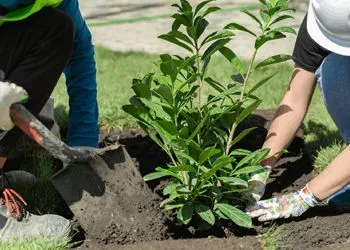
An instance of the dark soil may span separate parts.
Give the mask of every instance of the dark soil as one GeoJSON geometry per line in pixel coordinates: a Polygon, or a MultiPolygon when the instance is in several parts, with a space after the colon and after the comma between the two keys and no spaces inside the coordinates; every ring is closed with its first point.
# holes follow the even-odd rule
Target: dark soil
{"type": "Polygon", "coordinates": [[[221,249],[248,250],[257,250],[261,249],[260,243],[256,238],[252,236],[248,236],[243,238],[234,238],[234,237],[223,239],[219,239],[215,238],[211,239],[198,239],[176,240],[154,241],[138,243],[137,244],[120,246],[114,245],[109,245],[102,247],[99,245],[94,249],[113,250],[203,250],[221,249]]]}
{"type": "MultiPolygon", "coordinates": [[[[326,206],[310,210],[301,217],[287,220],[280,220],[273,223],[281,226],[281,231],[278,244],[281,249],[305,249],[315,247],[321,247],[333,244],[346,242],[350,234],[350,215],[346,213],[340,214],[326,206]]],[[[276,194],[290,192],[302,187],[312,178],[314,174],[311,159],[304,150],[303,131],[299,130],[295,138],[288,149],[290,153],[287,154],[281,159],[271,175],[264,198],[269,198],[276,194]]],[[[126,130],[122,132],[111,132],[102,136],[103,142],[108,143],[118,140],[121,144],[125,145],[127,150],[139,168],[142,175],[149,173],[157,166],[164,166],[168,159],[150,139],[136,130],[126,130]]],[[[247,127],[256,126],[259,127],[241,143],[239,147],[253,150],[261,147],[267,132],[269,121],[273,118],[274,110],[266,110],[257,113],[247,121],[238,129],[237,133],[247,127]]],[[[263,224],[256,222],[254,227],[256,234],[265,232],[271,225],[271,223],[263,224]]],[[[237,238],[231,235],[242,236],[239,231],[231,228],[231,230],[223,230],[223,236],[230,236],[237,240],[237,238]]],[[[151,189],[158,193],[163,183],[155,181],[148,184],[151,189]]],[[[188,232],[181,228],[183,235],[183,237],[188,237],[188,232]]],[[[255,234],[251,230],[242,234],[255,234]]],[[[178,231],[175,238],[180,236],[178,231]]]]}
{"type": "MultiPolygon", "coordinates": [[[[117,142],[125,146],[137,168],[132,170],[118,167],[118,159],[109,158],[108,169],[110,177],[103,185],[116,194],[113,209],[117,214],[114,219],[110,214],[101,216],[105,218],[99,226],[101,229],[98,235],[85,234],[87,239],[81,247],[92,249],[213,249],[259,249],[259,243],[255,235],[266,232],[272,223],[262,224],[254,221],[254,230],[245,230],[235,227],[229,223],[219,225],[211,231],[201,235],[191,228],[187,228],[177,224],[172,214],[165,214],[158,208],[161,200],[161,188],[167,182],[151,181],[146,186],[141,177],[153,171],[156,166],[166,166],[167,157],[149,137],[135,129],[127,129],[122,131],[106,131],[101,134],[101,147],[117,142]]],[[[350,215],[346,213],[338,213],[327,207],[321,207],[310,210],[301,217],[287,220],[280,220],[275,222],[281,229],[278,245],[280,249],[312,249],[316,247],[335,246],[339,249],[347,249],[341,247],[346,245],[338,244],[346,242],[350,235],[350,215]]],[[[311,161],[304,149],[303,132],[299,130],[289,149],[289,153],[284,156],[273,171],[264,198],[269,198],[278,193],[286,193],[300,188],[308,182],[314,175],[311,161]]],[[[247,127],[255,126],[259,127],[237,146],[252,150],[260,148],[266,136],[269,121],[273,118],[274,110],[268,110],[257,113],[237,129],[237,133],[247,127]]],[[[87,218],[88,223],[93,224],[93,218],[87,218]]],[[[70,217],[70,215],[57,211],[57,213],[70,217]]],[[[106,212],[113,208],[106,208],[106,212]]],[[[86,208],[88,213],[90,208],[86,208]]],[[[100,211],[102,215],[105,211],[100,211]]]]}

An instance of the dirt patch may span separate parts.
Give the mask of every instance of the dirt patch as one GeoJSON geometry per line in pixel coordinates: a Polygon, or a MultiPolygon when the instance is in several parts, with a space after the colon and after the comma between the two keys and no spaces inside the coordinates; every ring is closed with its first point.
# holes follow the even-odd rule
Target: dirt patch
{"type": "MultiPolygon", "coordinates": [[[[111,174],[105,185],[116,194],[114,211],[118,211],[118,220],[110,220],[110,215],[104,217],[109,219],[102,220],[100,236],[86,235],[87,239],[81,248],[98,249],[191,249],[197,248],[202,249],[259,249],[259,244],[256,235],[266,232],[272,223],[261,224],[255,221],[253,230],[246,230],[235,226],[230,223],[219,224],[209,232],[199,234],[192,228],[187,228],[177,224],[172,213],[166,214],[159,209],[159,205],[162,200],[161,195],[161,187],[165,185],[166,181],[155,181],[144,183],[141,177],[153,171],[156,166],[166,166],[167,157],[152,140],[140,131],[133,129],[127,129],[123,131],[109,131],[101,134],[101,146],[117,142],[125,146],[137,168],[133,171],[118,168],[118,159],[109,158],[109,163],[111,174]]],[[[335,246],[339,249],[348,249],[345,243],[350,236],[350,215],[345,213],[336,213],[328,207],[320,207],[309,211],[299,218],[273,222],[282,228],[278,244],[281,249],[310,249],[335,246]]],[[[290,153],[286,154],[279,162],[277,167],[273,171],[264,198],[269,198],[278,193],[285,193],[298,189],[307,183],[314,175],[311,160],[304,151],[303,132],[299,130],[289,149],[290,153]]],[[[269,122],[273,117],[274,111],[269,110],[262,112],[258,112],[238,128],[237,133],[248,127],[255,126],[259,127],[237,146],[252,150],[260,148],[266,135],[269,122]]]]}
{"type": "MultiPolygon", "coordinates": [[[[350,234],[350,213],[344,213],[337,212],[333,209],[327,206],[321,206],[308,211],[300,217],[287,220],[280,220],[273,222],[280,226],[281,232],[278,243],[279,249],[313,249],[328,246],[336,246],[340,249],[348,249],[349,244],[340,244],[348,241],[350,234]]],[[[269,198],[277,194],[291,192],[303,187],[305,184],[315,176],[312,165],[312,161],[305,151],[303,146],[303,132],[299,130],[297,136],[291,145],[289,149],[291,153],[282,158],[274,169],[272,173],[263,198],[269,198]]],[[[252,122],[261,126],[265,118],[266,121],[264,127],[268,127],[271,119],[271,111],[267,112],[266,111],[259,114],[248,122],[252,122]]],[[[255,229],[260,233],[265,232],[266,228],[271,225],[271,222],[261,225],[256,222],[255,229]]],[[[256,146],[260,146],[258,142],[256,146]]],[[[254,137],[260,139],[259,137],[254,137]]]]}
{"type": "Polygon", "coordinates": [[[171,240],[161,241],[145,242],[137,244],[121,246],[115,245],[110,245],[102,247],[100,246],[96,246],[96,249],[111,250],[149,250],[154,249],[169,250],[196,250],[201,249],[201,250],[224,249],[247,250],[257,250],[261,249],[260,244],[256,237],[249,236],[251,237],[238,238],[218,239],[200,239],[178,240],[171,240]]]}

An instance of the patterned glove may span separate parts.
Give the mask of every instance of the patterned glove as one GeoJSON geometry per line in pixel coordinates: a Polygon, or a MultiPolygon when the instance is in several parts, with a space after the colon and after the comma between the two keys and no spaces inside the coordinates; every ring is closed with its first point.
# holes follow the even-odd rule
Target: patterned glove
{"type": "Polygon", "coordinates": [[[262,222],[282,218],[297,217],[301,215],[311,207],[316,206],[319,202],[316,198],[312,193],[307,184],[306,186],[299,191],[280,196],[267,200],[257,202],[254,206],[248,207],[246,210],[248,215],[252,216],[254,218],[258,217],[258,220],[262,222]]]}
{"type": "Polygon", "coordinates": [[[27,93],[23,88],[12,83],[2,82],[0,80],[0,129],[3,130],[7,131],[12,129],[14,125],[10,117],[9,110],[10,110],[10,106],[15,103],[19,103],[24,101],[28,98],[28,94],[27,93]]]}
{"type": "Polygon", "coordinates": [[[254,204],[261,199],[264,194],[266,186],[267,181],[271,172],[271,167],[269,166],[265,166],[265,169],[256,173],[253,174],[248,181],[248,187],[249,193],[252,197],[252,203],[254,203],[254,204]]]}

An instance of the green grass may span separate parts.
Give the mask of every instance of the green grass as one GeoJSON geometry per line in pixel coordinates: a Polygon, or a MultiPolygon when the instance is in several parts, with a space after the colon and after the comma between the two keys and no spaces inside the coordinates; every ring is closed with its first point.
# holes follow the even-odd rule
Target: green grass
{"type": "Polygon", "coordinates": [[[73,246],[67,242],[58,241],[54,239],[47,238],[41,237],[34,237],[36,238],[18,239],[7,242],[1,242],[0,245],[0,250],[12,250],[10,249],[17,250],[55,250],[74,247],[73,246]]]}
{"type": "Polygon", "coordinates": [[[320,173],[345,149],[346,145],[345,143],[338,141],[333,142],[330,146],[322,147],[318,150],[314,160],[314,167],[316,171],[320,173]]]}
{"type": "Polygon", "coordinates": [[[263,250],[274,250],[278,249],[278,245],[279,241],[278,238],[280,235],[280,230],[276,225],[272,225],[266,232],[258,236],[263,250]]]}

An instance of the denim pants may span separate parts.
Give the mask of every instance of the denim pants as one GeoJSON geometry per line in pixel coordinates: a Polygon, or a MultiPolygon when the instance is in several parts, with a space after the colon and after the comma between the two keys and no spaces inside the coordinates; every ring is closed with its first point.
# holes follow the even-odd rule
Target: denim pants
{"type": "MultiPolygon", "coordinates": [[[[318,80],[323,100],[330,115],[337,127],[343,140],[348,144],[350,144],[350,56],[343,56],[332,53],[326,57],[321,65],[316,72],[316,76],[318,80]]],[[[329,198],[329,205],[333,205],[339,208],[350,208],[350,184],[329,198]]]]}

